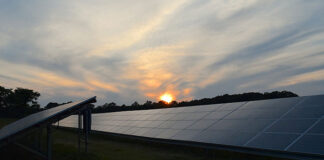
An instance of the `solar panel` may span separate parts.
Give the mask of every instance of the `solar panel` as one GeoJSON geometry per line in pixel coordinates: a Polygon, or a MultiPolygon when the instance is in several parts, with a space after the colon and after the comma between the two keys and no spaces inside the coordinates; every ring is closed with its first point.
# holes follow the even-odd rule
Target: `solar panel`
{"type": "Polygon", "coordinates": [[[307,130],[310,126],[316,122],[316,119],[282,119],[277,122],[272,126],[268,129],[267,128],[266,132],[274,132],[291,133],[295,133],[299,134],[302,133],[307,130]]]}
{"type": "Polygon", "coordinates": [[[201,132],[193,138],[194,141],[207,143],[222,144],[228,145],[243,146],[246,142],[247,141],[256,135],[256,133],[254,132],[242,132],[226,130],[206,130],[201,132]]]}
{"type": "Polygon", "coordinates": [[[182,130],[172,129],[164,129],[161,133],[155,136],[154,138],[159,138],[168,139],[172,139],[170,138],[174,136],[180,131],[182,130]]]}
{"type": "Polygon", "coordinates": [[[316,135],[306,134],[289,148],[288,147],[288,151],[301,152],[311,153],[320,154],[324,154],[323,146],[324,142],[324,135],[316,135]]]}
{"type": "Polygon", "coordinates": [[[324,119],[323,118],[313,127],[312,128],[308,133],[313,134],[323,134],[324,136],[324,119]]]}
{"type": "MultiPolygon", "coordinates": [[[[314,96],[287,98],[276,99],[234,103],[218,104],[198,106],[136,111],[94,114],[93,117],[93,128],[98,131],[154,138],[173,140],[182,140],[190,142],[200,142],[208,144],[217,144],[249,148],[263,149],[274,151],[286,151],[311,154],[324,155],[324,94],[318,96],[314,96]]],[[[74,127],[71,123],[62,123],[63,126],[74,127]]]]}
{"type": "Polygon", "coordinates": [[[298,136],[298,134],[290,134],[270,133],[263,133],[250,143],[249,142],[248,146],[253,147],[259,148],[263,148],[277,150],[284,150],[286,146],[287,146],[293,142],[298,136]]]}
{"type": "MultiPolygon", "coordinates": [[[[0,141],[1,141],[24,130],[34,126],[48,120],[55,118],[59,119],[60,118],[55,116],[63,114],[67,112],[71,112],[76,109],[80,107],[82,107],[82,105],[95,102],[95,97],[89,99],[81,101],[71,103],[60,106],[46,110],[33,114],[24,118],[18,120],[0,129],[0,141]]],[[[72,116],[72,117],[63,122],[63,125],[74,127],[78,126],[77,125],[76,121],[71,121],[71,119],[75,119],[77,117],[72,116]]]]}

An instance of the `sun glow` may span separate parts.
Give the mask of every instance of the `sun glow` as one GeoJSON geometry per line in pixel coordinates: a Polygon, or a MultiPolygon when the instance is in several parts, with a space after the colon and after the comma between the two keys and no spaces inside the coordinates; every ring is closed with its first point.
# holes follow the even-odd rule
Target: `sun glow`
{"type": "Polygon", "coordinates": [[[164,101],[164,102],[168,103],[172,102],[173,98],[171,94],[166,93],[160,96],[160,100],[164,101]]]}

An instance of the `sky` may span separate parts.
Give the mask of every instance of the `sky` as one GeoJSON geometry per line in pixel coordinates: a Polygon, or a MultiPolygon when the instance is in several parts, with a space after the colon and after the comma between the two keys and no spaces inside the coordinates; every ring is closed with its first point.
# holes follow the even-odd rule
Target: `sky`
{"type": "Polygon", "coordinates": [[[324,0],[318,0],[176,0],[142,0],[138,1],[128,0],[87,0],[83,1],[71,0],[46,1],[42,0],[0,0],[0,85],[9,88],[23,87],[33,89],[41,93],[40,103],[73,101],[88,97],[97,96],[98,104],[114,101],[118,104],[130,104],[135,101],[142,103],[148,100],[157,101],[160,95],[167,92],[173,95],[178,101],[212,97],[219,95],[249,92],[270,92],[276,90],[289,90],[302,96],[307,95],[324,94],[324,0]]]}

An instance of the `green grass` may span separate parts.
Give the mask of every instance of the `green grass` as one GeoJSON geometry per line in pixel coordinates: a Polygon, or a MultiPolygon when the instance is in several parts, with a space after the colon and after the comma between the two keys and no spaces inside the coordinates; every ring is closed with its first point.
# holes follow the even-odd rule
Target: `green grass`
{"type": "MultiPolygon", "coordinates": [[[[91,134],[89,138],[89,153],[82,152],[79,154],[77,145],[78,139],[76,130],[68,129],[58,129],[54,127],[53,132],[53,159],[64,160],[198,160],[215,159],[219,160],[242,159],[257,159],[270,160],[275,158],[267,157],[263,157],[252,155],[221,151],[207,151],[203,149],[199,149],[162,144],[122,138],[101,134],[91,134]]],[[[25,159],[23,160],[32,159],[38,159],[37,157],[30,153],[11,145],[10,145],[0,149],[1,160],[4,159],[25,159]]],[[[13,119],[0,119],[0,127],[15,120],[13,119]]],[[[44,130],[42,146],[46,146],[45,130],[44,130]]],[[[25,140],[29,139],[33,140],[32,135],[23,139],[25,140]]]]}
{"type": "Polygon", "coordinates": [[[77,145],[77,133],[70,130],[60,130],[54,133],[55,138],[54,151],[57,154],[53,156],[58,158],[65,157],[68,159],[89,159],[93,160],[102,159],[125,160],[125,159],[140,160],[176,160],[180,159],[197,160],[204,159],[200,155],[184,151],[174,150],[170,150],[166,148],[162,148],[158,146],[155,146],[143,143],[137,143],[129,141],[122,141],[114,139],[106,135],[94,135],[90,136],[89,141],[89,153],[79,155],[77,145]],[[68,140],[64,137],[70,137],[68,140]],[[67,157],[65,156],[70,155],[67,157]]]}

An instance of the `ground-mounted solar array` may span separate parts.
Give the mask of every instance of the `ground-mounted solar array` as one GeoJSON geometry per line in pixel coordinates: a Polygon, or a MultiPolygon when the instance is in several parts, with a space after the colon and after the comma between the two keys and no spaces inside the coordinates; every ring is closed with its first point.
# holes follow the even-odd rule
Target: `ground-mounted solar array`
{"type": "MultiPolygon", "coordinates": [[[[30,115],[24,118],[18,120],[0,129],[0,141],[4,140],[9,137],[31,127],[33,127],[38,124],[43,122],[54,118],[59,119],[58,117],[54,117],[66,112],[71,112],[75,109],[82,107],[82,105],[90,103],[92,103],[95,101],[95,97],[86,100],[70,103],[46,110],[30,115]]],[[[78,124],[76,120],[74,123],[78,124]]]]}
{"type": "MultiPolygon", "coordinates": [[[[324,95],[314,96],[288,98],[234,103],[186,107],[135,111],[116,112],[112,113],[93,114],[92,125],[93,130],[119,134],[140,136],[144,137],[199,142],[244,147],[283,151],[315,154],[320,155],[324,155],[324,95]]],[[[77,123],[76,116],[72,116],[60,122],[60,126],[72,127],[76,127],[77,123]]]]}

